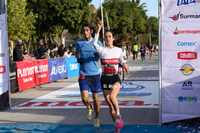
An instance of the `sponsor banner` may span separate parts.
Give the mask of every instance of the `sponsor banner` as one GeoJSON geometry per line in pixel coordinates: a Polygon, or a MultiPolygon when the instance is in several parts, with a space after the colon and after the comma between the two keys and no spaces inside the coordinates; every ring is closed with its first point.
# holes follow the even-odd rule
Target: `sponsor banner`
{"type": "MultiPolygon", "coordinates": [[[[119,107],[122,108],[158,108],[159,106],[159,102],[158,98],[159,96],[158,81],[125,81],[122,85],[119,93],[117,97],[119,103],[119,107]]],[[[12,108],[13,109],[43,109],[52,108],[50,109],[57,108],[85,108],[85,107],[81,100],[81,96],[80,92],[79,85],[80,84],[76,83],[58,90],[40,97],[27,102],[21,104],[12,108]]],[[[100,93],[99,94],[100,104],[101,108],[108,108],[108,106],[105,100],[102,92],[100,93]]],[[[92,93],[89,92],[89,97],[92,103],[92,93]]]]}
{"type": "Polygon", "coordinates": [[[185,18],[191,17],[193,19],[185,19],[181,21],[196,21],[199,16],[198,17],[200,10],[200,4],[199,0],[171,0],[165,1],[167,0],[161,0],[162,4],[162,14],[161,14],[164,22],[165,21],[175,21],[171,19],[173,18],[168,18],[170,17],[174,17],[175,19],[178,18],[177,22],[178,21],[182,20],[180,18],[180,17],[185,18]],[[179,13],[179,17],[178,15],[179,13]]]}
{"type": "Polygon", "coordinates": [[[0,12],[0,85],[1,83],[0,88],[0,95],[8,91],[9,87],[9,64],[8,55],[9,55],[8,51],[8,47],[7,43],[8,45],[7,28],[7,24],[6,19],[7,21],[7,16],[5,12],[5,0],[3,0],[1,1],[0,12]]]}
{"type": "Polygon", "coordinates": [[[66,59],[67,68],[68,72],[68,77],[71,78],[79,75],[79,71],[80,65],[81,64],[77,63],[77,58],[76,60],[75,56],[70,56],[70,58],[66,58],[68,57],[64,58],[66,59]]]}
{"type": "Polygon", "coordinates": [[[9,75],[9,64],[8,55],[9,57],[8,48],[8,40],[7,25],[7,21],[6,6],[6,2],[5,0],[1,0],[0,9],[0,110],[4,110],[9,108],[10,104],[9,103],[9,84],[10,80],[9,75]]]}
{"type": "Polygon", "coordinates": [[[58,58],[54,59],[48,59],[49,70],[50,80],[50,81],[54,81],[62,79],[68,77],[68,73],[67,69],[66,62],[65,58],[58,58]]]}
{"type": "Polygon", "coordinates": [[[17,74],[18,82],[19,90],[21,91],[26,89],[31,88],[35,86],[36,86],[35,79],[35,71],[34,62],[32,61],[19,61],[21,62],[16,62],[17,66],[17,74]]]}
{"type": "Polygon", "coordinates": [[[200,47],[200,37],[199,39],[200,31],[200,27],[198,26],[200,22],[200,0],[161,0],[161,38],[160,36],[161,44],[161,65],[162,73],[161,71],[162,101],[162,123],[170,122],[175,121],[192,118],[200,116],[200,112],[198,108],[200,106],[198,94],[200,93],[200,80],[199,82],[200,74],[200,66],[198,62],[200,47]]]}
{"type": "Polygon", "coordinates": [[[33,60],[34,65],[35,69],[35,84],[38,85],[50,82],[49,76],[49,72],[48,59],[42,59],[38,60],[33,60]]]}

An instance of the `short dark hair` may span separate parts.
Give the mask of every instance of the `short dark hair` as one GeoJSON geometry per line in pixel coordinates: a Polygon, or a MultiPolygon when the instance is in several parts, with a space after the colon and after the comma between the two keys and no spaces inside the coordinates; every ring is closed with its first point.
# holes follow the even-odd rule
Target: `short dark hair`
{"type": "Polygon", "coordinates": [[[96,31],[94,27],[89,23],[84,23],[81,29],[81,34],[82,32],[82,30],[84,26],[91,28],[90,29],[90,31],[93,30],[92,37],[94,38],[96,31]]]}

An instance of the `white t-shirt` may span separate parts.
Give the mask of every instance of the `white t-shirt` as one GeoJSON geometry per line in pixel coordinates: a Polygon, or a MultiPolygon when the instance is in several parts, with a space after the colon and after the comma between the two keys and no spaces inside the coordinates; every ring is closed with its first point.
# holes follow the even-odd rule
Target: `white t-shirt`
{"type": "Polygon", "coordinates": [[[115,71],[118,72],[118,68],[119,62],[123,67],[123,65],[125,62],[125,60],[123,58],[123,53],[121,48],[115,47],[111,49],[107,48],[106,46],[104,47],[99,46],[97,43],[99,35],[100,34],[95,34],[93,45],[95,49],[96,49],[99,54],[101,62],[102,72],[105,73],[104,71],[104,67],[107,67],[108,65],[115,68],[115,71]]]}

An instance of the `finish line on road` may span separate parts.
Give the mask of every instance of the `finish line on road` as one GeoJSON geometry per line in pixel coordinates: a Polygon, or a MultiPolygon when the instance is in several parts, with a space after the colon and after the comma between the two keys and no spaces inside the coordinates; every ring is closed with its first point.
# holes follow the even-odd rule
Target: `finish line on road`
{"type": "MultiPolygon", "coordinates": [[[[117,100],[118,98],[120,108],[159,108],[159,96],[158,81],[125,81],[118,95],[117,100]]],[[[71,85],[55,91],[45,95],[29,101],[21,104],[12,108],[13,109],[43,109],[64,108],[85,108],[81,100],[80,94],[79,87],[78,83],[76,83],[71,85]]],[[[100,95],[100,102],[101,108],[108,108],[106,101],[104,99],[102,91],[99,95],[100,95]]],[[[92,100],[92,95],[93,94],[89,93],[90,100],[92,100]]]]}

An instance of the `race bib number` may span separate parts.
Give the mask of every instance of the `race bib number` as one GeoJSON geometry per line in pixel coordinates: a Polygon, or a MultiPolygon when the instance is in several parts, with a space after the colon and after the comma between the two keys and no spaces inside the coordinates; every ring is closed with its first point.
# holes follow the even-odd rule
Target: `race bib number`
{"type": "Polygon", "coordinates": [[[104,67],[104,73],[107,74],[112,74],[116,73],[116,69],[112,67],[104,67]]]}
{"type": "Polygon", "coordinates": [[[85,77],[85,75],[81,74],[79,76],[80,79],[84,79],[85,77]]]}

